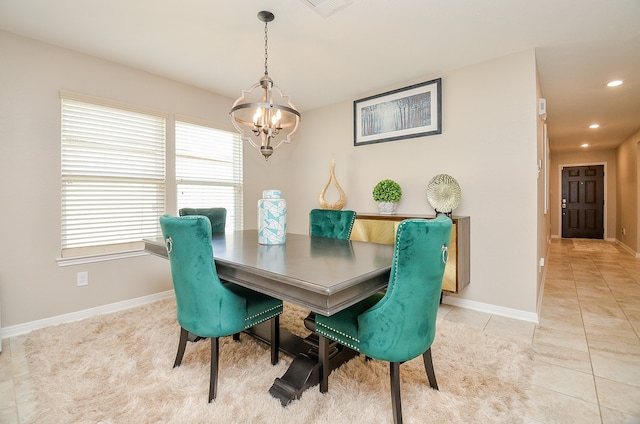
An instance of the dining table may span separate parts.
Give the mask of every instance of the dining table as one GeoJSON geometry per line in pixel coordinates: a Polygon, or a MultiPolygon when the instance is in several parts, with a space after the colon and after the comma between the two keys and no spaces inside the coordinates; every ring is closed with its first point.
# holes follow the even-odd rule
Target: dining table
{"type": "MultiPolygon", "coordinates": [[[[258,230],[241,230],[213,235],[211,241],[215,265],[219,278],[302,307],[310,311],[303,324],[312,333],[304,339],[281,327],[280,332],[280,351],[294,358],[283,376],[275,380],[269,391],[271,395],[279,399],[283,406],[300,397],[305,390],[320,383],[321,372],[330,372],[358,354],[346,347],[332,343],[326,346],[319,346],[317,337],[314,332],[314,314],[330,316],[384,289],[388,283],[393,255],[393,245],[311,236],[303,234],[287,233],[284,244],[267,245],[258,243],[258,230]],[[330,369],[322,371],[318,357],[327,353],[330,358],[330,369]]],[[[144,240],[146,251],[164,258],[169,258],[163,240],[144,240]]],[[[245,332],[264,342],[270,343],[270,332],[268,323],[263,323],[245,332]]]]}

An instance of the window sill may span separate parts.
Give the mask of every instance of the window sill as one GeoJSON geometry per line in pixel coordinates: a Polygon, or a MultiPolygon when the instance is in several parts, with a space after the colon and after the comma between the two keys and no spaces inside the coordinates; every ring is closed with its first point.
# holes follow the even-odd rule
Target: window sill
{"type": "Polygon", "coordinates": [[[61,267],[85,264],[90,263],[100,262],[121,259],[134,257],[148,255],[149,253],[143,250],[138,250],[136,251],[109,253],[81,256],[62,258],[56,258],[57,265],[61,267]]]}

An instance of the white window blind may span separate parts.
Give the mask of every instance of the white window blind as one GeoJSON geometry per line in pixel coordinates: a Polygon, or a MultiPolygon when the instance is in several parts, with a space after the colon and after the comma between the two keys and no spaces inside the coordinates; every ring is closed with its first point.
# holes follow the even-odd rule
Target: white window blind
{"type": "Polygon", "coordinates": [[[62,176],[62,257],[76,256],[136,250],[142,248],[142,239],[162,237],[158,221],[165,208],[165,118],[141,113],[62,98],[61,172],[62,176]]]}
{"type": "Polygon", "coordinates": [[[178,209],[186,207],[201,208],[223,207],[227,209],[226,230],[232,230],[241,229],[243,220],[243,189],[242,144],[239,134],[209,127],[180,121],[176,121],[175,125],[176,139],[176,163],[177,195],[178,209]]]}

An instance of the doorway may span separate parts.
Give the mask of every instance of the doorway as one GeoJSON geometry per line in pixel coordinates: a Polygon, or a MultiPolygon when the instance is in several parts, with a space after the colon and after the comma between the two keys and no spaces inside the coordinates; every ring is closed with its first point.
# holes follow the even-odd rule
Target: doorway
{"type": "Polygon", "coordinates": [[[562,167],[562,197],[561,201],[562,221],[562,238],[581,238],[604,239],[604,165],[591,165],[589,166],[562,167]]]}

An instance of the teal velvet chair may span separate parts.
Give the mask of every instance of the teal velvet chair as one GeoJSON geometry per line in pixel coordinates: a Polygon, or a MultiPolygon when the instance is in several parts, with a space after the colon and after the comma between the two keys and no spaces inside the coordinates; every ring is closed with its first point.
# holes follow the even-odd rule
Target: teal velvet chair
{"type": "Polygon", "coordinates": [[[217,274],[211,243],[211,223],[205,216],[193,216],[177,217],[165,215],[159,219],[169,258],[177,306],[177,318],[181,329],[178,350],[174,364],[174,368],[181,364],[187,341],[196,341],[201,338],[211,338],[211,354],[209,402],[216,397],[217,389],[219,338],[224,336],[237,335],[242,331],[262,322],[271,320],[271,362],[274,366],[278,362],[279,340],[279,317],[283,309],[282,301],[231,283],[222,283],[217,274]]]}
{"type": "Polygon", "coordinates": [[[329,341],[334,341],[371,358],[390,362],[390,378],[394,423],[402,423],[400,388],[400,364],[422,354],[428,380],[431,387],[438,390],[431,354],[431,346],[435,336],[437,312],[450,239],[452,221],[443,215],[432,220],[418,219],[404,220],[399,224],[396,235],[391,273],[386,293],[378,293],[352,306],[329,317],[316,314],[315,330],[319,337],[319,354],[322,365],[320,389],[322,393],[328,390],[328,379],[329,361],[329,341]]]}
{"type": "Polygon", "coordinates": [[[347,210],[335,210],[311,209],[309,217],[309,234],[312,236],[343,239],[349,239],[355,220],[356,215],[355,211],[347,210]]]}
{"type": "Polygon", "coordinates": [[[226,214],[227,212],[225,208],[181,208],[179,211],[179,215],[182,216],[199,215],[206,216],[209,220],[211,224],[211,235],[225,233],[226,219],[226,214]]]}
{"type": "MultiPolygon", "coordinates": [[[[309,216],[309,235],[315,237],[332,238],[348,240],[351,234],[355,220],[356,212],[351,210],[341,210],[311,209],[309,216]]],[[[315,318],[315,312],[310,312],[306,321],[313,321],[315,318]]]]}

